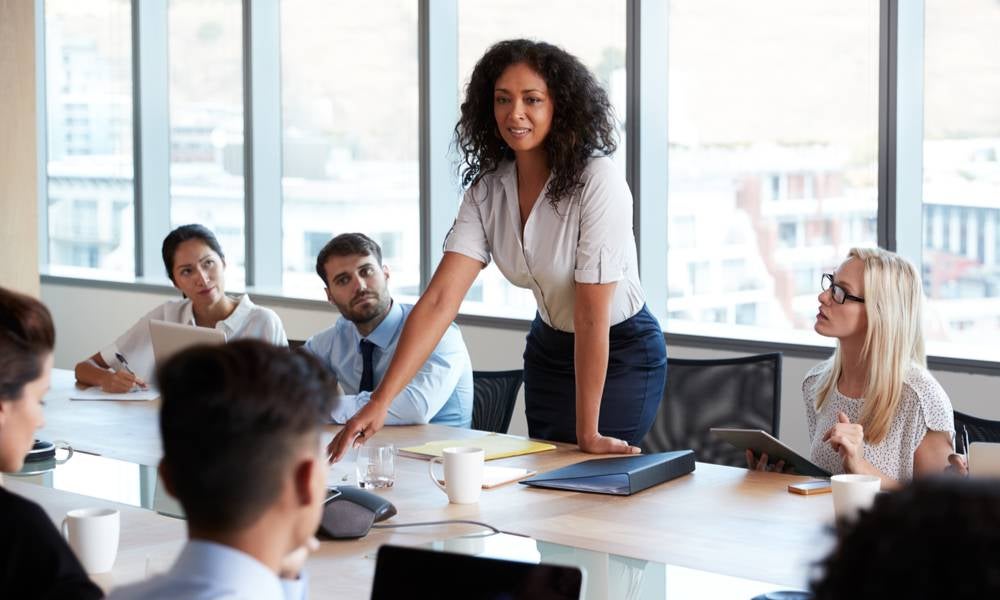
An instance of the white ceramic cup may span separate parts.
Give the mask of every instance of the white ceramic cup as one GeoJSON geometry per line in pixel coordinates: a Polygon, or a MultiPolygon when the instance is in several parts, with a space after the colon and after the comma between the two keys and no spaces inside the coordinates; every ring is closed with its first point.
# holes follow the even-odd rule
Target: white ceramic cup
{"type": "Polygon", "coordinates": [[[118,550],[120,526],[120,514],[118,510],[109,508],[83,508],[69,511],[62,522],[61,531],[87,573],[92,574],[109,572],[113,567],[118,550]]]}
{"type": "Polygon", "coordinates": [[[831,480],[835,514],[838,520],[853,521],[857,518],[859,511],[870,508],[880,490],[881,479],[877,476],[858,474],[843,474],[831,476],[831,480]]]}
{"type": "Polygon", "coordinates": [[[478,502],[482,487],[482,479],[484,460],[484,449],[475,447],[448,447],[443,450],[443,457],[433,457],[429,463],[429,473],[432,480],[440,489],[446,493],[451,503],[460,504],[468,504],[478,502]],[[434,464],[443,461],[444,470],[444,486],[434,474],[434,464]]]}

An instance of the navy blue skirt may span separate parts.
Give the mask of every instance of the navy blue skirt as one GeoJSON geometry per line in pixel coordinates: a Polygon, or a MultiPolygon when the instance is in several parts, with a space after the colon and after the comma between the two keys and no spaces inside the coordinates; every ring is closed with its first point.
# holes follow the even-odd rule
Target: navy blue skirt
{"type": "MultiPolygon", "coordinates": [[[[666,377],[666,349],[663,333],[657,320],[645,306],[636,315],[610,328],[608,369],[601,403],[598,429],[601,434],[625,440],[634,445],[638,445],[651,427],[662,399],[666,377]]],[[[560,331],[547,326],[537,314],[528,333],[524,357],[524,377],[526,412],[529,434],[533,438],[576,443],[574,334],[560,331]]]]}

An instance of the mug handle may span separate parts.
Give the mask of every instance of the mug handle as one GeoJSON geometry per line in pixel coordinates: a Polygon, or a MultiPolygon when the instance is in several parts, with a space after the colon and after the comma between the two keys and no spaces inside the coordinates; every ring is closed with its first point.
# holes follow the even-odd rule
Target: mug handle
{"type": "Polygon", "coordinates": [[[447,493],[446,487],[439,481],[435,475],[433,470],[434,464],[439,463],[444,461],[443,457],[432,457],[428,464],[428,469],[429,475],[435,485],[444,492],[447,493]]]}
{"type": "Polygon", "coordinates": [[[63,464],[71,459],[74,453],[74,449],[72,447],[69,442],[62,440],[54,440],[53,444],[56,450],[61,449],[67,450],[67,454],[65,458],[61,459],[55,459],[55,463],[59,465],[63,464]]]}
{"type": "Polygon", "coordinates": [[[68,540],[68,517],[63,519],[60,527],[62,536],[66,540],[68,540]]]}

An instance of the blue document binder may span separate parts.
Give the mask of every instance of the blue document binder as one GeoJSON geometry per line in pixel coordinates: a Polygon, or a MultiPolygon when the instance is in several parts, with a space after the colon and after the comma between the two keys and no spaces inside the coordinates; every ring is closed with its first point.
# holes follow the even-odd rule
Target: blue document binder
{"type": "Polygon", "coordinates": [[[526,479],[518,482],[529,486],[576,491],[620,495],[629,495],[689,473],[695,469],[695,458],[692,450],[677,451],[588,460],[526,479]]]}

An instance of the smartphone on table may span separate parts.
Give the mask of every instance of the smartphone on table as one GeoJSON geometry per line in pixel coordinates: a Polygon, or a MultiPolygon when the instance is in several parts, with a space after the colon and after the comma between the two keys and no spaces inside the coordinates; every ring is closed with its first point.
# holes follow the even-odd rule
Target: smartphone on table
{"type": "Polygon", "coordinates": [[[806,495],[810,495],[814,494],[827,493],[831,491],[831,484],[829,480],[815,480],[811,481],[801,482],[788,485],[788,492],[806,495]]]}

